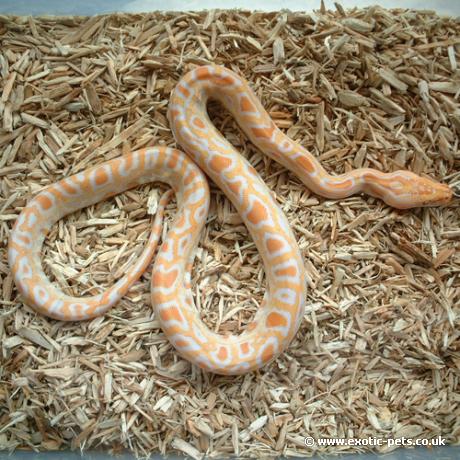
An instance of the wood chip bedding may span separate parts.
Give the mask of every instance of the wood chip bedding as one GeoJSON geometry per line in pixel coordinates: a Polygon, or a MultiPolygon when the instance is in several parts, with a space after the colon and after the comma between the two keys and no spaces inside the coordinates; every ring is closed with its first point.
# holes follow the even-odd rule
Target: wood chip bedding
{"type": "MultiPolygon", "coordinates": [[[[192,67],[211,62],[227,66],[247,78],[278,126],[316,155],[331,173],[367,166],[387,171],[403,168],[438,178],[456,188],[460,182],[458,136],[460,132],[459,79],[460,21],[426,11],[388,10],[378,7],[345,11],[337,3],[335,11],[318,10],[314,13],[225,11],[186,13],[117,14],[92,17],[0,17],[0,242],[0,309],[0,448],[42,450],[103,448],[115,452],[128,448],[138,456],[176,451],[194,458],[236,455],[242,457],[291,456],[364,451],[371,447],[305,446],[304,436],[335,438],[444,437],[450,443],[458,442],[460,433],[459,378],[460,237],[458,200],[448,207],[399,212],[372,198],[358,196],[335,202],[312,195],[294,176],[256,150],[241,133],[229,114],[213,103],[208,109],[219,130],[248,158],[272,190],[291,223],[303,255],[309,279],[307,307],[301,329],[286,354],[262,371],[235,378],[203,373],[180,358],[160,330],[150,305],[148,271],[111,313],[87,323],[61,323],[36,314],[17,296],[5,257],[9,230],[28,198],[52,182],[129,151],[157,143],[176,146],[165,117],[169,95],[179,78],[192,67]]],[[[69,295],[90,295],[113,283],[141,253],[163,184],[148,184],[69,216],[56,225],[46,240],[43,258],[44,269],[69,295]]],[[[241,332],[259,307],[266,287],[260,258],[242,222],[220,190],[212,187],[214,201],[194,264],[195,303],[207,325],[218,332],[241,332]]],[[[168,207],[169,225],[175,211],[174,202],[168,207]]],[[[384,444],[376,451],[392,450],[384,444]]]]}

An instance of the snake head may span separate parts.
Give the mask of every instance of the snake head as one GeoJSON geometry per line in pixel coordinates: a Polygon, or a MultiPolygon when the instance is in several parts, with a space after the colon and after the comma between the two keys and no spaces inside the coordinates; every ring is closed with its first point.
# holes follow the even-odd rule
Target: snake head
{"type": "Polygon", "coordinates": [[[419,207],[438,206],[448,204],[452,198],[453,194],[452,190],[448,185],[440,183],[432,179],[420,176],[408,171],[396,171],[390,175],[385,185],[388,191],[383,198],[386,203],[396,208],[405,209],[419,207]]]}

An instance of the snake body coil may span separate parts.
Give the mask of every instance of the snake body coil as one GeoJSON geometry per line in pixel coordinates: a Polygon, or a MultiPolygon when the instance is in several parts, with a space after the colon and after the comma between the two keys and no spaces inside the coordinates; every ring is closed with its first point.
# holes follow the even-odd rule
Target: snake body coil
{"type": "Polygon", "coordinates": [[[118,302],[145,270],[153,257],[161,231],[164,208],[172,194],[168,192],[161,198],[149,240],[142,254],[127,274],[103,293],[89,297],[73,297],[65,294],[52,285],[44,273],[40,261],[40,251],[45,236],[53,224],[65,215],[141,184],[157,180],[170,184],[177,196],[178,211],[174,222],[159,250],[153,268],[151,291],[152,302],[163,331],[180,354],[203,369],[222,374],[240,374],[259,368],[280,354],[289,344],[298,330],[303,315],[306,290],[304,265],[295,239],[285,216],[278,207],[271,194],[254,169],[215,128],[208,117],[206,106],[209,98],[218,99],[234,116],[251,141],[265,153],[292,171],[315,193],[331,198],[342,198],[361,191],[384,200],[391,206],[405,208],[446,203],[451,199],[450,187],[404,170],[387,174],[371,169],[360,169],[338,176],[329,175],[311,154],[283,134],[270,118],[245,80],[227,69],[216,66],[204,66],[189,72],[177,85],[171,97],[168,115],[175,138],[188,155],[171,148],[151,147],[128,154],[57,182],[35,196],[22,211],[10,236],[9,261],[16,284],[26,303],[39,312],[60,320],[85,320],[102,314],[118,302]],[[246,224],[263,259],[268,287],[263,303],[253,320],[242,334],[225,336],[212,332],[203,324],[193,304],[190,279],[194,251],[207,216],[210,197],[206,179],[201,170],[207,174],[231,201],[246,224]]]}

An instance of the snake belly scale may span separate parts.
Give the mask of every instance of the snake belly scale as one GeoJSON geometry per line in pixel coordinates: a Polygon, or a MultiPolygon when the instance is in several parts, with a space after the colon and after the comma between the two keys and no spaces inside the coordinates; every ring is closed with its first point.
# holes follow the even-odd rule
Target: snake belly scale
{"type": "Polygon", "coordinates": [[[309,152],[282,133],[273,122],[245,80],[226,68],[210,65],[193,69],[181,79],[172,94],[168,110],[168,116],[174,136],[185,152],[162,146],[143,149],[109,161],[50,185],[26,204],[17,220],[10,236],[8,256],[15,282],[25,302],[38,312],[59,320],[86,320],[102,314],[116,304],[148,267],[155,253],[162,227],[164,209],[173,193],[169,190],[160,200],[149,239],[141,255],[126,274],[104,292],[90,297],[73,297],[65,294],[52,284],[43,271],[40,260],[40,252],[45,237],[52,225],[65,215],[141,184],[157,180],[168,183],[176,194],[178,210],[172,226],[157,253],[152,271],[151,300],[162,329],[179,354],[194,364],[206,370],[221,374],[240,374],[260,368],[285,350],[297,332],[303,316],[306,293],[306,280],[303,260],[288,221],[277,205],[271,193],[254,169],[217,130],[208,117],[206,106],[210,98],[219,100],[232,114],[250,139],[260,150],[292,171],[315,193],[331,198],[340,198],[361,192],[383,199],[387,204],[399,208],[447,204],[453,194],[448,186],[407,171],[384,173],[371,169],[358,169],[339,176],[329,175],[309,152]],[[207,174],[231,201],[244,221],[262,257],[267,280],[267,290],[261,306],[253,320],[240,335],[222,335],[212,332],[201,320],[194,306],[191,291],[191,273],[194,253],[208,213],[210,197],[207,181],[202,171],[207,174]]]}

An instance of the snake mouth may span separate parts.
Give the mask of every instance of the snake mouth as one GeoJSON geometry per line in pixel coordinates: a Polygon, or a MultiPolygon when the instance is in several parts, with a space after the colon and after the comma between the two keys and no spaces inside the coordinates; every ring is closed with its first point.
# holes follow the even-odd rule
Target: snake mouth
{"type": "Polygon", "coordinates": [[[439,206],[446,205],[450,203],[453,197],[459,197],[448,185],[440,184],[437,188],[436,192],[433,196],[423,201],[423,206],[439,206]]]}

